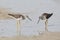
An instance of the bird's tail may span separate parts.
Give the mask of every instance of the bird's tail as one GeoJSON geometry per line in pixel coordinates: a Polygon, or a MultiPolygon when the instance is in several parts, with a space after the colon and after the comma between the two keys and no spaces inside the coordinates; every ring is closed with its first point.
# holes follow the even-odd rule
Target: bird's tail
{"type": "Polygon", "coordinates": [[[53,15],[53,13],[50,14],[53,15]]]}

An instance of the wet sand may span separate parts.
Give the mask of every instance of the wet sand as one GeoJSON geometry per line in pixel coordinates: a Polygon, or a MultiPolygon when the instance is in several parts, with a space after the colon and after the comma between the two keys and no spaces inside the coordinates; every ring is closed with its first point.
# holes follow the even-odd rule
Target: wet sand
{"type": "Polygon", "coordinates": [[[0,37],[0,40],[60,40],[60,32],[45,32],[37,36],[28,36],[30,37],[25,36],[21,36],[17,37],[18,36],[10,37],[0,37]]]}

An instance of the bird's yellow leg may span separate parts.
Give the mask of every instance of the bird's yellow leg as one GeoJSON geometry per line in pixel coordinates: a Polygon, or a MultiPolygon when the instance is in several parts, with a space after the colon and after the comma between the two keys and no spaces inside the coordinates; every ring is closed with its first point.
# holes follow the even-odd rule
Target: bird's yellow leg
{"type": "Polygon", "coordinates": [[[16,26],[17,30],[16,28],[17,32],[17,36],[19,36],[19,32],[20,20],[15,20],[17,21],[16,26]]]}
{"type": "Polygon", "coordinates": [[[45,31],[48,32],[48,19],[46,19],[45,24],[45,31]]]}

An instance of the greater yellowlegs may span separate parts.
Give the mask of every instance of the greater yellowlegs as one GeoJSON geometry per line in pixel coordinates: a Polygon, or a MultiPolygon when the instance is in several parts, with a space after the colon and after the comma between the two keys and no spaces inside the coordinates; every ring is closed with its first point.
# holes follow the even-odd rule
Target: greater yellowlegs
{"type": "Polygon", "coordinates": [[[28,17],[30,16],[25,15],[25,16],[21,14],[7,14],[17,20],[16,27],[17,25],[17,35],[19,35],[19,28],[18,30],[20,23],[20,19],[21,17],[23,21],[26,17],[27,18],[31,21],[32,20],[28,17]]]}
{"type": "Polygon", "coordinates": [[[48,25],[48,20],[53,14],[54,13],[48,14],[50,13],[43,13],[40,17],[39,15],[39,19],[37,23],[39,23],[40,19],[43,20],[45,20],[45,31],[47,32],[48,31],[47,27],[48,27],[47,23],[48,25]]]}

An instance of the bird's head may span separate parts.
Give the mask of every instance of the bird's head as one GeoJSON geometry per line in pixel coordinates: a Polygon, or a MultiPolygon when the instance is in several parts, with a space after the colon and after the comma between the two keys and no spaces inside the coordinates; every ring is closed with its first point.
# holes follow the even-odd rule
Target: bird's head
{"type": "Polygon", "coordinates": [[[22,20],[25,20],[25,16],[24,15],[20,15],[22,18],[22,20]]]}
{"type": "Polygon", "coordinates": [[[19,15],[23,18],[21,19],[24,20],[27,18],[31,21],[33,20],[27,15],[19,15]]]}

